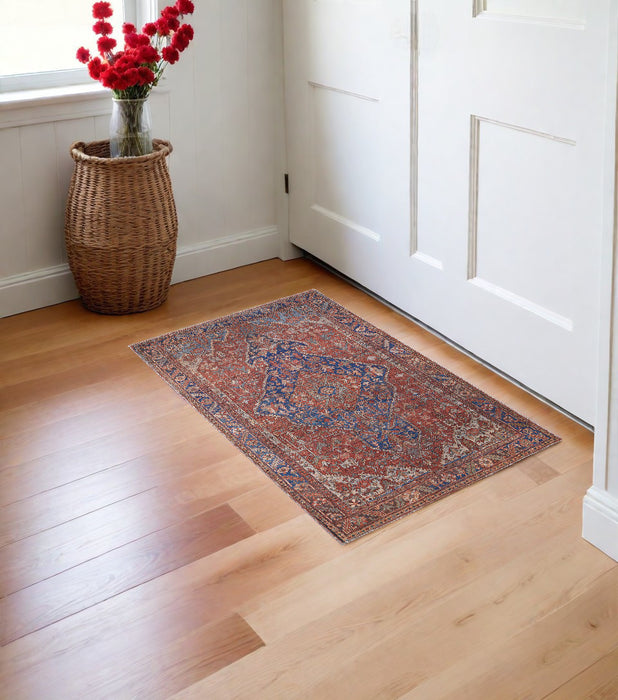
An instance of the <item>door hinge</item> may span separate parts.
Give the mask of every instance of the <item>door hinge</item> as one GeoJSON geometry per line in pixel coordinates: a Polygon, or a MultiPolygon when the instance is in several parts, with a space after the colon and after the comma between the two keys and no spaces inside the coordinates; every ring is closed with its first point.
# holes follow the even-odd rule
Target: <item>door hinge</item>
{"type": "Polygon", "coordinates": [[[289,194],[289,175],[290,174],[286,173],[284,175],[284,183],[285,193],[288,194],[289,194]]]}

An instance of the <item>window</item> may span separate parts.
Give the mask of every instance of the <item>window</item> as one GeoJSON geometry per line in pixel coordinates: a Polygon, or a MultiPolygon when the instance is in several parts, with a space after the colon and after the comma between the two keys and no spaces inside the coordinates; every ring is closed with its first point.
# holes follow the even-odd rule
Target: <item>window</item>
{"type": "MultiPolygon", "coordinates": [[[[96,52],[96,37],[92,30],[93,22],[91,0],[36,0],[32,2],[2,2],[3,37],[0,43],[0,93],[19,90],[61,86],[91,82],[86,69],[77,62],[75,55],[78,47],[83,45],[96,52]]],[[[129,21],[140,27],[156,12],[156,0],[108,0],[112,6],[114,13],[110,20],[114,28],[113,36],[120,42],[122,37],[122,22],[129,21]]]]}

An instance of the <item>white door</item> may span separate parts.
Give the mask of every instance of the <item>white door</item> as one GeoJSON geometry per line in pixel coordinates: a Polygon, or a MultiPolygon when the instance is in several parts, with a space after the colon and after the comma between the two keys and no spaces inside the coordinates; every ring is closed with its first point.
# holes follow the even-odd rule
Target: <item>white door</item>
{"type": "Polygon", "coordinates": [[[410,0],[284,0],[287,144],[290,181],[290,229],[292,242],[315,255],[369,288],[379,290],[381,280],[387,272],[390,257],[383,248],[390,242],[397,242],[403,233],[410,230],[410,0]]]}
{"type": "Polygon", "coordinates": [[[286,0],[285,6],[287,119],[290,180],[290,233],[293,242],[356,280],[509,375],[590,423],[594,421],[605,130],[607,47],[610,0],[418,0],[417,4],[408,0],[286,0]]]}

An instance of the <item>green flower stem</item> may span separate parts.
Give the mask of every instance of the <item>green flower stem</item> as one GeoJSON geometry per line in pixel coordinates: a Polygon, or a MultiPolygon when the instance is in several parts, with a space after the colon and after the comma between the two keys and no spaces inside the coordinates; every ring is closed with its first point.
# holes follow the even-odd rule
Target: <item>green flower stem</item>
{"type": "Polygon", "coordinates": [[[152,143],[149,123],[144,124],[144,115],[145,99],[125,99],[123,100],[115,100],[116,120],[114,132],[111,136],[110,148],[112,157],[128,157],[145,155],[152,152],[152,143]]]}

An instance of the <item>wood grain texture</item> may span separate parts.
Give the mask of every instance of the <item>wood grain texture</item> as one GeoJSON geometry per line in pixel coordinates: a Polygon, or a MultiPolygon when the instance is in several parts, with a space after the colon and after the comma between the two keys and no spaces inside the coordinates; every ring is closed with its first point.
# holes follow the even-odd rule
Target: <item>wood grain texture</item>
{"type": "Polygon", "coordinates": [[[115,318],[89,314],[76,301],[0,320],[0,655],[1,697],[55,700],[138,697],[159,698],[471,698],[611,698],[616,689],[618,565],[581,539],[582,498],[591,482],[593,437],[588,431],[343,281],[303,259],[285,263],[275,260],[174,286],[165,305],[147,314],[115,318]],[[311,288],[317,289],[563,438],[560,444],[346,546],[342,546],[129,350],[131,343],[311,288]]]}
{"type": "Polygon", "coordinates": [[[610,700],[618,697],[618,647],[582,671],[555,691],[547,696],[547,700],[572,700],[576,698],[583,700],[610,700]]]}
{"type": "Polygon", "coordinates": [[[207,466],[211,468],[226,459],[237,458],[237,452],[230,444],[211,435],[198,436],[80,478],[56,485],[54,479],[71,478],[70,473],[40,475],[48,477],[47,482],[42,478],[33,487],[39,489],[42,483],[49,487],[30,496],[23,488],[23,474],[16,469],[0,479],[7,504],[0,510],[0,546],[22,539],[154,488],[168,481],[170,473],[180,479],[207,466]]]}
{"type": "Polygon", "coordinates": [[[252,535],[253,531],[226,503],[168,528],[163,529],[107,552],[0,599],[0,644],[4,645],[21,637],[169,572],[252,535]]]}
{"type": "Polygon", "coordinates": [[[224,504],[226,500],[259,483],[262,476],[250,468],[246,459],[235,458],[218,465],[221,471],[218,475],[196,474],[140,493],[5,546],[2,550],[4,563],[0,576],[0,595],[5,596],[74,567],[153,533],[183,522],[209,509],[224,504]],[[205,486],[203,479],[209,480],[205,486]]]}

